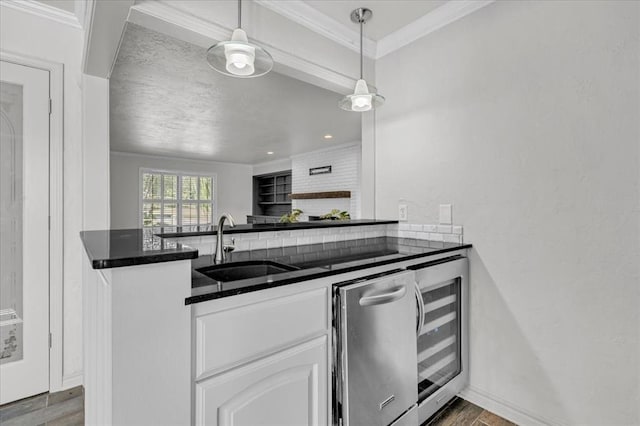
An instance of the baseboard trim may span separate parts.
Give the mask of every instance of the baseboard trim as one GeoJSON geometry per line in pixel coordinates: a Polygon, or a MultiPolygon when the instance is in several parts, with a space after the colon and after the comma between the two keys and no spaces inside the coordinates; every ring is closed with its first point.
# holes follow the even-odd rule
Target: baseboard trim
{"type": "Polygon", "coordinates": [[[58,390],[64,390],[72,388],[78,386],[83,385],[83,372],[77,372],[70,375],[63,376],[62,381],[62,387],[58,390]]]}
{"type": "Polygon", "coordinates": [[[515,406],[511,403],[500,398],[473,387],[469,386],[461,391],[458,396],[479,406],[484,409],[522,426],[565,426],[563,423],[553,420],[542,418],[523,409],[515,406]]]}

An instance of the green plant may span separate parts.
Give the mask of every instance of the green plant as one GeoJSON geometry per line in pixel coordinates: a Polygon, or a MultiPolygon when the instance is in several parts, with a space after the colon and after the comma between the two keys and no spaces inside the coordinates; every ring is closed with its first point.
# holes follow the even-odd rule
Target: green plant
{"type": "Polygon", "coordinates": [[[303,212],[302,210],[298,209],[293,209],[291,213],[283,215],[278,222],[283,223],[294,223],[298,222],[299,217],[303,212]]]}
{"type": "Polygon", "coordinates": [[[328,213],[324,215],[320,216],[320,219],[325,220],[350,220],[350,214],[346,211],[341,211],[338,209],[333,209],[328,213]]]}

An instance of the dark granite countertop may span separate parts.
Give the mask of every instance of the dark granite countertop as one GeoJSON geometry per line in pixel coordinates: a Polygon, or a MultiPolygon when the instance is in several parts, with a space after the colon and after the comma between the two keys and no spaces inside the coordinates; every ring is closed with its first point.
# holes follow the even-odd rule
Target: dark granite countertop
{"type": "Polygon", "coordinates": [[[226,263],[254,260],[267,260],[299,268],[293,271],[247,279],[223,282],[217,281],[196,270],[213,264],[213,255],[204,255],[192,261],[192,296],[185,300],[186,305],[205,301],[260,290],[353,271],[470,248],[472,244],[446,243],[413,239],[389,237],[374,238],[258,250],[234,252],[228,254],[226,263]]]}
{"type": "Polygon", "coordinates": [[[155,263],[198,258],[197,250],[179,243],[164,240],[153,234],[150,230],[136,229],[118,230],[82,231],[80,235],[93,269],[101,269],[155,263]]]}
{"type": "MultiPolygon", "coordinates": [[[[245,224],[237,225],[233,228],[228,226],[224,226],[224,234],[277,231],[285,231],[335,227],[359,226],[393,224],[397,224],[398,220],[380,220],[362,219],[360,220],[347,220],[341,221],[333,220],[290,223],[245,224]]],[[[167,238],[186,237],[192,236],[213,235],[217,235],[216,226],[210,225],[205,226],[194,226],[172,227],[162,228],[154,234],[167,238]]]]}

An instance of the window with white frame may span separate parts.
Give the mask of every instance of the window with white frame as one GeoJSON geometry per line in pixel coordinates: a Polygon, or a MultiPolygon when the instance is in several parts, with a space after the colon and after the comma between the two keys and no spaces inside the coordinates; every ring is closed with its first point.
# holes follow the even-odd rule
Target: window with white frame
{"type": "Polygon", "coordinates": [[[169,227],[178,226],[209,225],[213,223],[214,207],[214,177],[212,176],[150,170],[141,170],[141,185],[142,209],[141,214],[143,227],[169,227]]]}

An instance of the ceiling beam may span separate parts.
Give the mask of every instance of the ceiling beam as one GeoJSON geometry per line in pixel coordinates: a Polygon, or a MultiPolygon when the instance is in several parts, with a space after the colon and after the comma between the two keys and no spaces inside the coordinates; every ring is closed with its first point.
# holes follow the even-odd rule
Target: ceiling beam
{"type": "Polygon", "coordinates": [[[86,2],[84,13],[86,17],[83,59],[83,72],[90,75],[103,78],[109,78],[117,57],[119,46],[130,9],[135,0],[102,1],[90,0],[86,2]]]}
{"type": "MultiPolygon", "coordinates": [[[[135,4],[131,9],[128,21],[133,23],[206,48],[229,37],[233,29],[219,23],[208,20],[183,11],[168,2],[156,1],[146,1],[135,4]]],[[[267,49],[273,57],[274,63],[274,70],[280,73],[335,92],[343,94],[350,93],[353,89],[356,80],[352,77],[337,72],[324,65],[315,63],[307,59],[292,53],[287,49],[250,37],[251,41],[267,49]]]]}

